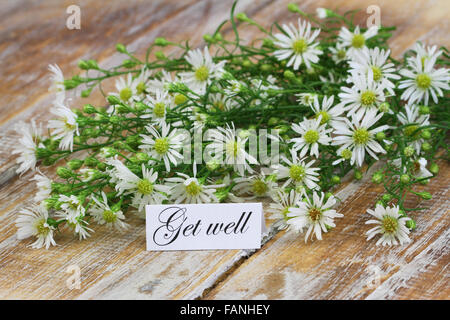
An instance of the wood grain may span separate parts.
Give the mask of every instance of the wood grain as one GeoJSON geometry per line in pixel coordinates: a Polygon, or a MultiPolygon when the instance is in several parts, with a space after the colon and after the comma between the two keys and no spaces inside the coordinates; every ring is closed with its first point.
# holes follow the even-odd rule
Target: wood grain
{"type": "MultiPolygon", "coordinates": [[[[448,298],[448,252],[445,246],[448,241],[448,181],[448,166],[443,164],[443,173],[431,186],[435,195],[431,208],[421,214],[414,244],[405,249],[383,250],[364,240],[364,210],[381,190],[359,181],[342,185],[341,197],[351,197],[340,206],[346,216],[324,242],[304,245],[303,239],[282,233],[278,234],[257,253],[238,250],[219,251],[165,252],[145,252],[145,233],[143,220],[130,217],[131,230],[125,234],[118,234],[103,228],[98,229],[89,240],[81,242],[64,233],[57,237],[59,246],[47,251],[27,248],[31,241],[17,241],[14,220],[18,210],[30,203],[36,189],[27,180],[33,175],[29,172],[19,178],[13,175],[11,149],[18,136],[11,130],[16,122],[34,117],[39,121],[47,121],[50,117],[48,111],[53,96],[47,92],[46,68],[49,63],[58,63],[67,76],[76,72],[77,61],[82,58],[95,58],[103,68],[117,63],[122,57],[114,51],[114,44],[121,41],[142,57],[146,48],[156,36],[162,36],[175,41],[189,38],[194,45],[200,45],[202,35],[215,29],[219,23],[228,17],[232,1],[108,1],[108,5],[92,0],[77,1],[82,11],[82,29],[78,31],[65,29],[65,8],[72,3],[68,1],[23,1],[0,3],[0,59],[4,67],[0,68],[2,102],[0,112],[0,299],[43,299],[124,299],[192,299],[200,297],[208,289],[207,298],[384,298],[448,298]],[[363,286],[369,275],[364,267],[379,263],[384,278],[379,288],[367,291],[363,286]],[[81,290],[68,290],[66,267],[77,264],[81,270],[81,290]],[[303,283],[308,289],[303,290],[296,283],[303,283]],[[313,290],[316,283],[323,291],[313,290]],[[249,291],[241,290],[244,284],[249,291]]],[[[372,1],[303,1],[299,7],[311,13],[318,7],[340,7],[340,11],[359,8],[364,10],[370,3],[381,6],[382,24],[399,26],[391,43],[394,55],[399,56],[417,40],[449,46],[447,14],[449,5],[447,1],[372,1]]],[[[273,21],[290,22],[298,17],[286,10],[287,1],[248,1],[240,1],[237,11],[243,11],[266,27],[273,21]]],[[[72,107],[80,106],[88,101],[94,104],[104,104],[103,98],[97,91],[88,99],[74,98],[72,107]]],[[[241,28],[244,39],[253,39],[259,35],[251,28],[241,28]]],[[[356,17],[362,24],[367,15],[361,13],[356,17]]],[[[52,170],[46,170],[47,175],[53,176],[52,170]]]]}

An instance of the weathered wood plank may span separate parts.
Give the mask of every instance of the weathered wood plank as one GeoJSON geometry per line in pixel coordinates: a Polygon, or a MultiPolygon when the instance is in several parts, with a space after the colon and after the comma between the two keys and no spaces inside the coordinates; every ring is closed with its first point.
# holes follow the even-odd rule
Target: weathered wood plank
{"type": "MultiPolygon", "coordinates": [[[[419,201],[415,195],[407,200],[408,207],[428,207],[428,209],[415,212],[412,216],[417,222],[417,228],[411,235],[413,242],[407,246],[389,247],[376,247],[374,241],[366,242],[364,233],[371,227],[364,224],[370,216],[365,213],[367,208],[372,207],[377,197],[383,191],[381,186],[366,184],[339,206],[337,210],[345,216],[337,222],[335,230],[326,234],[323,241],[304,242],[304,235],[282,232],[276,235],[269,243],[243,263],[231,274],[206,295],[204,299],[448,299],[450,295],[448,265],[450,261],[449,238],[450,223],[449,210],[450,205],[449,164],[443,161],[440,164],[442,173],[425,188],[434,196],[430,201],[419,201]]],[[[348,193],[347,188],[336,194],[348,193]]]]}

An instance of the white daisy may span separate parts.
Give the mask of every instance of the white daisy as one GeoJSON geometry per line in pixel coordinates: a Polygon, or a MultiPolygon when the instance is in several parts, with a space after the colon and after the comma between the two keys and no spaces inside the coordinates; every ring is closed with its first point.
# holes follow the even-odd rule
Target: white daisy
{"type": "Polygon", "coordinates": [[[65,93],[64,76],[60,68],[57,64],[52,64],[54,65],[49,65],[48,68],[51,73],[50,80],[51,80],[51,84],[49,88],[49,91],[56,93],[56,103],[62,103],[65,99],[65,93]]]}
{"type": "Polygon", "coordinates": [[[172,97],[169,95],[167,91],[157,91],[154,98],[148,94],[146,98],[148,101],[148,103],[151,107],[150,113],[142,115],[141,118],[151,118],[152,122],[160,126],[166,122],[166,117],[168,110],[173,109],[174,105],[172,97]]]}
{"type": "Polygon", "coordinates": [[[122,194],[133,194],[132,205],[137,208],[139,212],[143,212],[145,205],[152,204],[161,204],[167,197],[165,193],[169,192],[170,188],[166,186],[157,183],[158,176],[158,172],[154,171],[153,168],[147,169],[143,163],[142,166],[142,178],[139,177],[132,172],[120,161],[117,159],[110,159],[106,162],[114,167],[110,172],[112,179],[116,184],[115,188],[118,192],[118,197],[122,194]]]}
{"type": "Polygon", "coordinates": [[[18,123],[15,127],[15,129],[18,133],[22,135],[18,142],[14,147],[12,154],[20,154],[16,161],[19,165],[16,171],[16,173],[20,174],[25,172],[30,169],[33,170],[35,169],[37,161],[37,157],[36,152],[38,147],[40,148],[44,148],[44,146],[41,142],[42,138],[42,126],[36,126],[35,120],[31,120],[31,125],[23,122],[18,123]]]}
{"type": "Polygon", "coordinates": [[[67,225],[73,230],[76,235],[78,235],[80,240],[85,239],[90,236],[89,232],[93,232],[93,230],[87,227],[88,223],[85,219],[84,221],[86,210],[79,198],[73,195],[68,196],[64,195],[60,195],[58,201],[61,202],[61,210],[57,212],[56,216],[66,221],[67,225]]]}
{"type": "Polygon", "coordinates": [[[108,205],[108,201],[105,193],[102,190],[102,200],[98,200],[96,197],[92,197],[93,202],[94,200],[95,205],[91,207],[89,212],[93,217],[95,221],[101,225],[105,225],[109,228],[114,228],[119,231],[123,231],[127,229],[129,225],[123,221],[125,217],[122,211],[116,208],[112,208],[108,205]]]}
{"type": "Polygon", "coordinates": [[[214,185],[208,185],[204,179],[199,180],[196,176],[197,173],[195,161],[194,163],[193,168],[193,176],[191,177],[183,173],[177,173],[178,177],[167,178],[166,180],[171,188],[169,194],[170,194],[170,198],[175,204],[182,203],[214,203],[218,202],[218,200],[214,193],[215,193],[217,188],[226,186],[222,184],[214,185]]]}
{"type": "Polygon", "coordinates": [[[285,229],[289,226],[287,222],[289,220],[288,213],[291,208],[297,206],[302,199],[302,195],[294,190],[292,190],[288,193],[283,190],[279,190],[271,195],[274,202],[270,203],[269,207],[267,210],[267,212],[272,214],[268,218],[271,219],[276,220],[273,226],[275,229],[280,230],[285,229]]]}
{"type": "Polygon", "coordinates": [[[314,102],[310,105],[315,114],[316,119],[321,115],[321,124],[329,124],[332,128],[337,121],[343,121],[344,117],[339,116],[344,112],[344,108],[339,105],[333,107],[334,97],[333,95],[329,97],[324,96],[321,104],[318,98],[314,97],[314,102]]]}
{"type": "Polygon", "coordinates": [[[247,87],[245,83],[241,81],[234,79],[230,80],[228,80],[228,86],[224,88],[224,91],[227,96],[232,97],[240,93],[247,87]]]}
{"type": "MultiPolygon", "coordinates": [[[[411,172],[413,176],[420,179],[423,178],[428,178],[433,176],[433,174],[426,168],[428,163],[426,159],[421,157],[412,161],[412,163],[411,172]]],[[[397,168],[401,169],[402,165],[402,158],[393,159],[390,163],[397,168]]],[[[402,171],[406,173],[407,169],[405,166],[402,171]]]]}
{"type": "Polygon", "coordinates": [[[373,81],[380,83],[382,87],[383,85],[393,96],[395,85],[391,80],[401,79],[399,75],[395,74],[396,69],[393,63],[386,63],[388,58],[390,55],[390,50],[386,51],[377,47],[373,49],[364,48],[355,53],[352,60],[348,62],[350,67],[349,73],[360,73],[367,76],[369,70],[372,69],[373,81]]]}
{"type": "Polygon", "coordinates": [[[53,236],[54,227],[49,225],[47,221],[49,217],[47,209],[42,205],[38,206],[36,205],[29,208],[25,208],[20,211],[18,216],[15,222],[18,229],[17,232],[17,238],[20,240],[25,239],[31,236],[35,236],[37,239],[30,247],[38,249],[44,247],[44,245],[47,250],[51,245],[56,245],[53,236]]]}
{"type": "Polygon", "coordinates": [[[353,32],[349,31],[346,27],[342,27],[338,35],[339,41],[343,46],[348,48],[347,54],[351,57],[357,52],[365,48],[366,48],[366,41],[373,36],[377,35],[378,31],[378,27],[374,26],[370,27],[365,33],[361,34],[359,26],[357,26],[353,32]]]}
{"type": "Polygon", "coordinates": [[[238,177],[233,180],[236,184],[232,189],[233,192],[239,195],[250,195],[245,199],[249,200],[259,197],[263,197],[270,196],[274,191],[278,187],[272,176],[266,176],[263,169],[261,169],[260,173],[246,177],[238,177]]]}
{"type": "Polygon", "coordinates": [[[438,103],[438,97],[443,96],[443,90],[450,90],[449,82],[450,80],[450,73],[448,68],[435,69],[434,66],[436,61],[436,57],[425,59],[422,63],[422,58],[416,55],[415,59],[408,60],[409,69],[402,69],[399,73],[407,79],[400,81],[398,88],[400,89],[404,89],[400,99],[407,100],[409,104],[424,102],[427,106],[431,94],[434,103],[438,103]]]}
{"type": "Polygon", "coordinates": [[[137,100],[142,100],[147,93],[149,93],[149,87],[151,74],[151,70],[148,69],[144,67],[136,78],[133,80],[132,85],[132,92],[134,92],[136,101],[137,100]]]}
{"type": "Polygon", "coordinates": [[[176,166],[183,157],[178,151],[183,147],[183,141],[185,137],[184,135],[178,132],[176,128],[170,130],[170,126],[162,122],[161,131],[160,133],[154,126],[146,126],[146,129],[152,136],[141,134],[142,140],[142,144],[138,147],[146,152],[147,152],[150,157],[157,160],[163,160],[167,171],[169,172],[171,163],[176,166]]]}
{"type": "Polygon", "coordinates": [[[418,129],[421,127],[430,125],[429,119],[429,115],[421,115],[419,112],[419,107],[416,105],[405,105],[405,113],[401,112],[396,116],[402,125],[408,125],[403,130],[404,134],[408,137],[413,140],[411,144],[414,148],[417,154],[420,154],[422,143],[423,145],[424,140],[421,136],[421,132],[418,129]]]}
{"type": "Polygon", "coordinates": [[[214,63],[212,58],[207,47],[205,47],[202,54],[201,49],[191,50],[186,54],[186,61],[193,67],[193,71],[187,72],[183,72],[179,73],[185,83],[194,91],[199,94],[204,94],[207,85],[211,84],[212,80],[221,78],[224,71],[223,67],[227,61],[223,60],[217,63],[214,63]]]}
{"type": "Polygon", "coordinates": [[[38,203],[50,197],[50,195],[52,191],[52,181],[42,173],[38,170],[38,174],[36,174],[33,178],[29,179],[32,180],[36,181],[36,184],[38,188],[38,191],[34,197],[34,202],[38,203]]]}
{"type": "Polygon", "coordinates": [[[305,237],[305,242],[308,240],[309,236],[314,234],[318,240],[322,240],[322,232],[326,233],[330,227],[335,227],[334,218],[343,217],[343,215],[330,208],[336,204],[336,200],[334,196],[330,196],[324,204],[324,193],[321,193],[320,197],[314,190],[312,198],[312,202],[309,197],[305,197],[305,201],[298,202],[298,207],[291,207],[286,216],[290,218],[287,222],[295,231],[303,232],[303,228],[308,228],[305,237]]]}
{"type": "Polygon", "coordinates": [[[352,151],[350,162],[352,165],[356,163],[359,168],[363,164],[366,152],[374,158],[378,160],[376,153],[387,153],[375,139],[376,132],[384,131],[390,127],[385,125],[373,129],[369,129],[384,115],[382,113],[378,114],[376,110],[368,110],[363,118],[356,116],[352,117],[352,122],[345,118],[345,122],[338,123],[335,128],[335,136],[332,143],[334,145],[340,145],[340,147],[337,151],[337,154],[341,154],[346,149],[352,151]]]}
{"type": "Polygon", "coordinates": [[[281,188],[287,187],[292,183],[294,186],[305,185],[310,189],[318,188],[317,181],[319,181],[319,174],[317,171],[321,170],[319,168],[311,167],[315,162],[315,159],[305,164],[305,159],[299,159],[295,150],[291,150],[291,155],[292,161],[287,158],[282,154],[281,159],[286,165],[279,164],[273,165],[274,172],[280,180],[288,178],[281,188]]]}
{"type": "Polygon", "coordinates": [[[399,206],[388,207],[384,208],[382,205],[378,204],[375,209],[376,210],[367,209],[367,213],[368,213],[376,218],[366,222],[366,224],[376,224],[377,226],[367,231],[367,240],[372,239],[376,234],[381,234],[381,238],[377,241],[376,245],[382,244],[383,246],[388,245],[390,246],[399,244],[402,245],[411,242],[411,240],[408,235],[410,231],[406,226],[406,222],[412,219],[399,215],[399,206]]]}
{"type": "Polygon", "coordinates": [[[115,96],[117,97],[123,102],[128,104],[133,102],[134,100],[138,100],[137,92],[136,88],[137,86],[135,82],[132,77],[132,73],[128,73],[127,78],[120,77],[116,80],[115,85],[117,91],[115,92],[110,92],[109,95],[115,96]]]}
{"type": "Polygon", "coordinates": [[[209,106],[212,111],[229,111],[239,106],[237,102],[228,96],[219,93],[215,94],[211,94],[208,96],[210,105],[209,106]]]}
{"type": "Polygon", "coordinates": [[[225,164],[232,165],[234,169],[243,177],[245,171],[253,172],[249,164],[258,164],[256,159],[245,151],[245,146],[248,138],[242,138],[237,134],[233,122],[230,127],[229,123],[226,128],[219,127],[215,129],[208,130],[206,139],[212,142],[207,146],[208,150],[212,150],[217,157],[225,157],[225,164]]]}
{"type": "Polygon", "coordinates": [[[300,134],[300,137],[291,139],[290,142],[294,142],[293,150],[300,151],[300,158],[302,158],[306,155],[309,149],[311,156],[319,157],[319,145],[329,145],[331,139],[329,135],[334,129],[326,129],[326,124],[321,125],[322,115],[318,115],[320,116],[316,119],[305,119],[298,124],[292,124],[292,128],[296,133],[300,134]]]}
{"type": "Polygon", "coordinates": [[[78,125],[77,120],[78,116],[68,108],[62,105],[54,106],[50,111],[54,114],[60,118],[56,120],[49,120],[48,124],[48,128],[53,129],[52,134],[55,139],[61,139],[59,144],[59,148],[63,150],[73,150],[73,140],[75,132],[79,136],[78,125]]]}
{"type": "Polygon", "coordinates": [[[299,98],[297,100],[300,104],[308,106],[312,106],[314,102],[314,99],[317,98],[318,95],[314,93],[301,93],[299,94],[295,94],[295,96],[299,98]]]}
{"type": "Polygon", "coordinates": [[[345,87],[341,87],[341,91],[338,95],[341,100],[340,106],[349,111],[347,115],[350,116],[356,114],[359,118],[368,110],[378,110],[378,105],[385,101],[384,86],[379,82],[373,81],[373,71],[369,68],[367,75],[359,73],[353,73],[349,78],[353,85],[351,88],[345,87]]]}
{"type": "Polygon", "coordinates": [[[330,46],[329,49],[331,53],[331,57],[332,59],[336,64],[341,62],[346,61],[350,59],[350,57],[346,48],[342,43],[338,42],[336,43],[336,47],[330,46]]]}
{"type": "Polygon", "coordinates": [[[292,65],[294,70],[298,70],[301,64],[304,63],[307,68],[311,68],[311,63],[316,63],[320,60],[318,56],[322,54],[321,50],[316,47],[320,44],[318,42],[314,43],[314,41],[320,33],[320,29],[317,29],[311,33],[311,25],[309,22],[298,19],[298,29],[291,22],[289,25],[283,24],[282,29],[285,33],[279,33],[273,36],[276,38],[275,45],[281,48],[273,53],[278,60],[285,60],[289,58],[289,60],[285,66],[289,67],[292,65]]]}

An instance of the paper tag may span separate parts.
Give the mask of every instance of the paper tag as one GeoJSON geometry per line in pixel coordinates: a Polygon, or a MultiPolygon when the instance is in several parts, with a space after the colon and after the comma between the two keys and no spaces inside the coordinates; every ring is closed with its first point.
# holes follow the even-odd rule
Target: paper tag
{"type": "Polygon", "coordinates": [[[256,249],[261,247],[262,234],[266,232],[266,228],[261,203],[228,203],[226,204],[187,204],[153,205],[146,205],[146,224],[147,250],[152,251],[179,250],[231,249],[256,249]]]}

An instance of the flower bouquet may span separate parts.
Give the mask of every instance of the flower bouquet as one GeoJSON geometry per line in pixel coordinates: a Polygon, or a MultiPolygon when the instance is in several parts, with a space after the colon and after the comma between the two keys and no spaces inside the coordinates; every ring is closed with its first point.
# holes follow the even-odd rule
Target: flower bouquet
{"type": "Polygon", "coordinates": [[[428,47],[418,43],[399,60],[393,58],[386,42],[396,27],[373,26],[365,29],[354,25],[350,13],[342,14],[326,9],[318,9],[317,15],[305,13],[292,3],[287,9],[299,15],[297,23],[281,24],[275,23],[267,29],[241,12],[236,14],[234,2],[229,20],[222,22],[213,34],[204,35],[204,48],[192,48],[188,41],[177,43],[157,37],[146,52],[145,59],[140,59],[123,44],[117,44],[116,50],[123,55],[122,63],[105,70],[94,60],[79,61],[80,74],[66,79],[57,65],[51,65],[54,119],[48,121],[45,135],[42,125],[20,123],[18,130],[22,136],[14,152],[18,154],[18,173],[35,170],[34,180],[38,188],[33,205],[20,211],[16,221],[19,238],[36,237],[33,248],[54,246],[57,232],[73,232],[80,240],[88,238],[98,223],[125,233],[128,226],[127,217],[132,214],[142,215],[147,204],[237,202],[265,198],[272,199],[268,209],[274,228],[306,233],[304,239],[319,239],[335,227],[335,220],[343,216],[334,209],[338,199],[332,193],[343,177],[351,175],[358,181],[377,160],[383,165],[372,175],[373,183],[384,185],[385,190],[369,213],[372,217],[367,223],[376,225],[367,232],[367,239],[378,237],[376,244],[390,245],[408,243],[415,223],[408,215],[404,200],[410,192],[424,199],[431,199],[429,192],[414,192],[414,184],[427,184],[438,172],[437,158],[442,157],[449,125],[449,56],[446,48],[428,47]],[[96,87],[105,97],[105,105],[86,104],[80,108],[70,107],[70,94],[75,93],[87,98],[96,87]],[[238,27],[257,28],[263,37],[250,42],[240,38],[238,27]],[[55,177],[51,179],[38,170],[37,166],[57,166],[55,177]],[[101,82],[114,77],[116,91],[104,93],[101,82]],[[232,26],[232,37],[224,37],[221,32],[224,26],[232,26]],[[177,53],[167,56],[160,48],[177,47],[177,53]]]}

